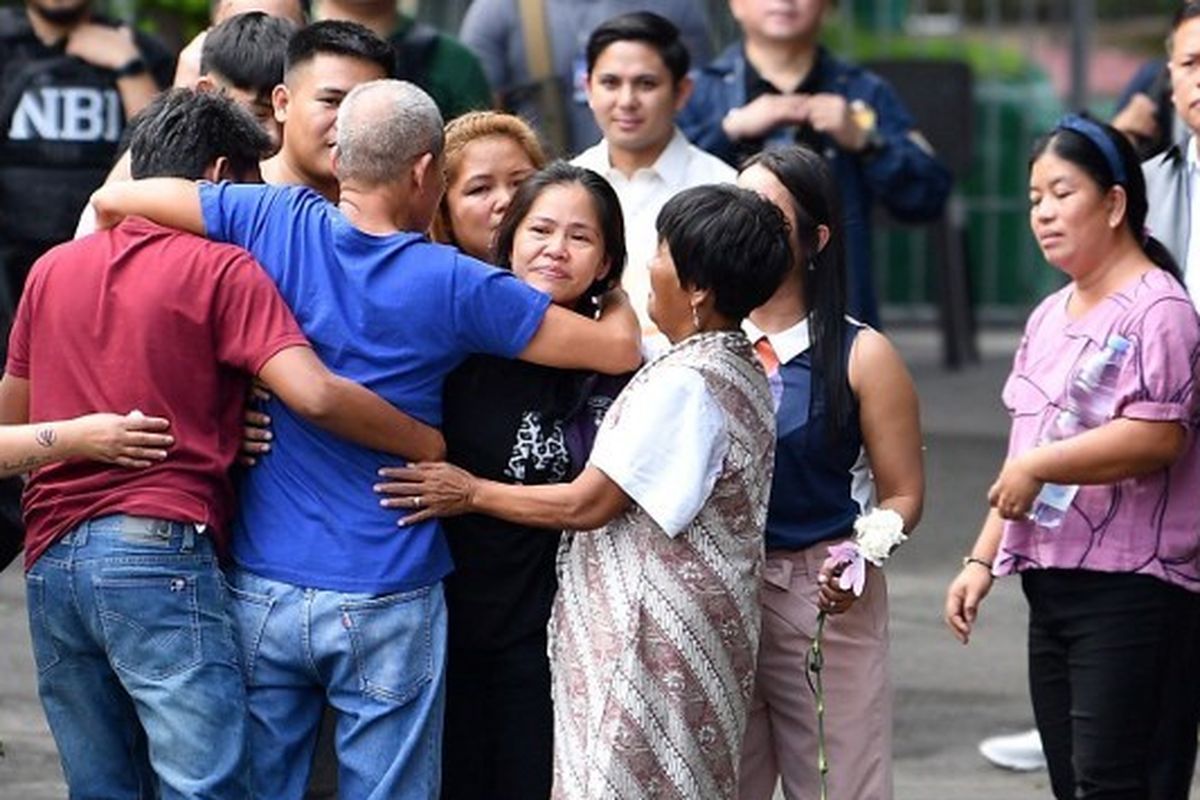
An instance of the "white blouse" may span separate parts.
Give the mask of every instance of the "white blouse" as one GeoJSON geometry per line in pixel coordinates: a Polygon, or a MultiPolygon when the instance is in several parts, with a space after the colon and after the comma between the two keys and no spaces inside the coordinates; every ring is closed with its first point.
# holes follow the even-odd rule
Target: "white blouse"
{"type": "Polygon", "coordinates": [[[685,367],[667,367],[639,389],[638,403],[626,405],[615,424],[603,426],[597,436],[589,462],[620,487],[669,536],[676,536],[688,527],[709,497],[720,473],[729,445],[725,418],[700,373],[685,367]]]}

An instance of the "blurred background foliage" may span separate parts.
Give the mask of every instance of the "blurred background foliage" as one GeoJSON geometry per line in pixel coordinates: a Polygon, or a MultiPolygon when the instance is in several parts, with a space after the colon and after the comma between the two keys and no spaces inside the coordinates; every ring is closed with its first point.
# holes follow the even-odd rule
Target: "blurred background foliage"
{"type": "MultiPolygon", "coordinates": [[[[914,46],[894,39],[905,31],[905,22],[914,15],[953,15],[965,26],[986,24],[993,17],[1003,20],[1023,18],[1042,23],[1062,21],[1069,5],[1080,0],[892,0],[834,0],[839,18],[848,16],[859,36],[884,34],[894,55],[914,46]]],[[[98,9],[111,16],[134,21],[145,30],[162,36],[167,43],[178,45],[206,26],[209,14],[209,0],[94,0],[98,9]]],[[[1088,0],[1093,4],[1097,19],[1105,23],[1158,16],[1164,24],[1178,4],[1178,0],[1088,0]]],[[[455,31],[471,0],[397,0],[398,6],[415,16],[451,31],[455,31]]],[[[732,40],[735,29],[726,0],[699,0],[707,5],[718,45],[732,40]]],[[[965,58],[972,63],[983,61],[1006,70],[1014,65],[1008,56],[996,62],[989,58],[980,58],[980,46],[964,42],[961,50],[954,50],[955,42],[942,42],[936,46],[949,57],[965,58]]],[[[1136,26],[1126,34],[1136,48],[1148,52],[1157,52],[1161,47],[1161,33],[1136,26]]],[[[838,43],[839,26],[835,24],[828,32],[831,43],[838,43]]],[[[19,4],[20,0],[0,0],[0,5],[19,4]]]]}

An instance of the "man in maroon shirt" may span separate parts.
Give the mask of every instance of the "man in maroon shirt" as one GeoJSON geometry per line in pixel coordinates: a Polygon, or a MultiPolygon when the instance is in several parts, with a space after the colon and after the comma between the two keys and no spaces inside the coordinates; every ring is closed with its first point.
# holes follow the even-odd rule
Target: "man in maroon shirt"
{"type": "MultiPolygon", "coordinates": [[[[25,495],[28,608],[41,697],[72,795],[141,797],[148,790],[162,797],[248,798],[244,757],[245,697],[218,561],[234,501],[228,473],[239,449],[243,400],[251,374],[298,413],[361,444],[413,458],[430,458],[443,448],[439,434],[405,416],[373,393],[329,373],[317,359],[271,280],[244,251],[132,218],[112,230],[57,247],[36,262],[17,313],[0,393],[0,421],[10,424],[70,418],[98,410],[136,410],[170,419],[174,443],[167,458],[141,471],[90,461],[67,461],[42,467],[31,476],[25,495]]],[[[246,113],[218,94],[177,90],[156,101],[132,141],[133,177],[170,176],[210,179],[257,177],[257,163],[270,144],[266,135],[246,113]]]]}

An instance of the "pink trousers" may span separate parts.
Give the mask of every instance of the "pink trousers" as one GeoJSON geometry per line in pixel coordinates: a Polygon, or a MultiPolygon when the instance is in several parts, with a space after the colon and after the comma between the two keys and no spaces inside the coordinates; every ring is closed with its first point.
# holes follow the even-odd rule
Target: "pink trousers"
{"type": "MultiPolygon", "coordinates": [[[[818,571],[828,551],[826,542],[798,552],[772,551],[767,554],[762,591],[762,630],[754,696],[751,702],[740,767],[739,800],[770,800],[780,779],[787,800],[815,800],[819,795],[817,724],[815,700],[806,677],[806,660],[817,626],[818,571]]],[[[828,618],[823,634],[826,754],[828,765],[828,797],[840,800],[892,800],[892,692],[888,659],[888,604],[883,571],[869,566],[865,590],[847,612],[828,618]]]]}

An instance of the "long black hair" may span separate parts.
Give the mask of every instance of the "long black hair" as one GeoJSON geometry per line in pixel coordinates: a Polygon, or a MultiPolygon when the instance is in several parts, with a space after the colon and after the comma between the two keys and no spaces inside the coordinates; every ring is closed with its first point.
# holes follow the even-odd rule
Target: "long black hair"
{"type": "Polygon", "coordinates": [[[793,268],[800,272],[803,300],[808,313],[813,369],[821,378],[831,438],[836,438],[849,423],[854,407],[854,398],[849,384],[847,360],[846,273],[844,250],[841,234],[840,200],[835,181],[823,157],[807,147],[795,146],[764,151],[745,161],[742,171],[757,166],[769,171],[790,193],[795,221],[795,231],[799,247],[793,268]],[[829,229],[829,238],[824,248],[819,247],[819,225],[829,229]]]}
{"type": "Polygon", "coordinates": [[[607,274],[593,282],[576,304],[574,310],[590,316],[594,311],[600,296],[620,283],[627,257],[624,224],[619,198],[607,180],[593,171],[561,161],[555,161],[524,180],[517,189],[496,231],[493,264],[505,269],[512,270],[512,249],[517,230],[543,191],[554,186],[577,184],[584,188],[590,196],[599,222],[605,259],[609,262],[607,274]]]}
{"type": "Polygon", "coordinates": [[[1107,124],[1085,117],[1072,115],[1064,118],[1054,130],[1034,143],[1028,165],[1031,169],[1035,161],[1048,152],[1078,167],[1094,181],[1104,194],[1117,184],[1123,188],[1126,198],[1125,222],[1146,256],[1152,263],[1171,274],[1182,286],[1184,279],[1178,263],[1164,245],[1145,231],[1148,201],[1144,177],[1135,151],[1125,136],[1107,124]]]}

